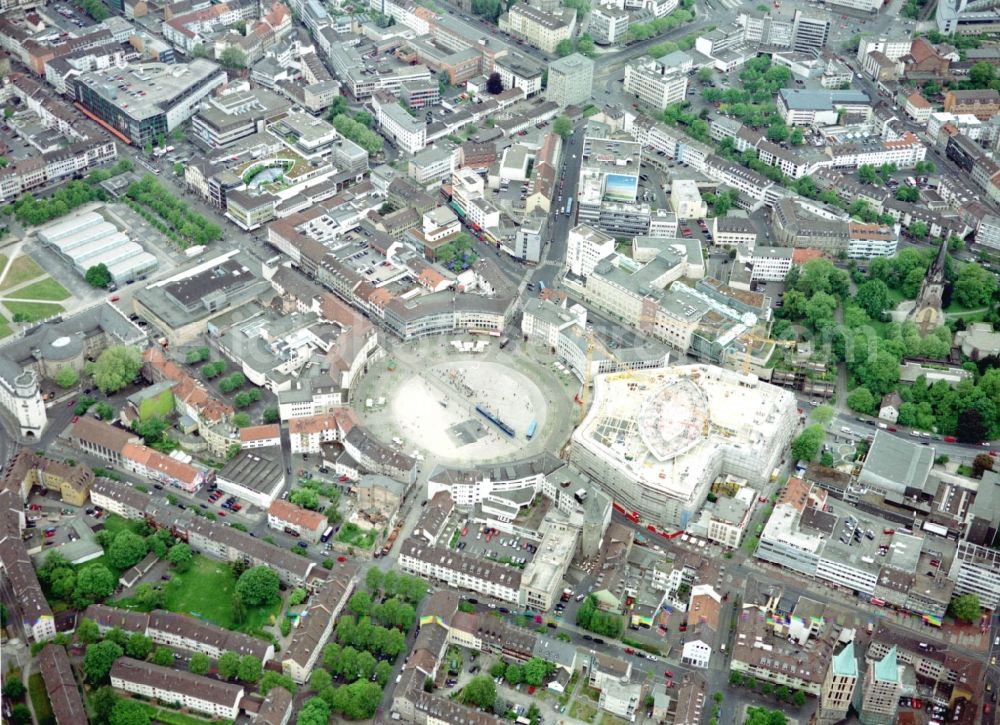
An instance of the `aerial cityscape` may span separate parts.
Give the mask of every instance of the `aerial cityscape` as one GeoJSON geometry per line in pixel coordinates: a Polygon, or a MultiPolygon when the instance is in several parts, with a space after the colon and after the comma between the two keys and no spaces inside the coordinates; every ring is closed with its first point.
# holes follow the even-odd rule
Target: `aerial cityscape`
{"type": "Polygon", "coordinates": [[[501,725],[995,725],[1000,670],[1000,1],[978,0],[0,0],[0,720],[11,725],[501,725]]]}

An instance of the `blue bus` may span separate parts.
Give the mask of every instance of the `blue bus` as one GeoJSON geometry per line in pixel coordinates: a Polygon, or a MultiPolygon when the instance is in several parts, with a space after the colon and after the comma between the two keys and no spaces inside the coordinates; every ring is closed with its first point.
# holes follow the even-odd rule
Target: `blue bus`
{"type": "Polygon", "coordinates": [[[565,216],[569,217],[572,212],[573,198],[571,197],[567,199],[565,212],[565,216]]]}
{"type": "Polygon", "coordinates": [[[537,427],[537,420],[532,420],[527,429],[526,434],[526,439],[530,441],[533,437],[536,431],[537,427]]]}

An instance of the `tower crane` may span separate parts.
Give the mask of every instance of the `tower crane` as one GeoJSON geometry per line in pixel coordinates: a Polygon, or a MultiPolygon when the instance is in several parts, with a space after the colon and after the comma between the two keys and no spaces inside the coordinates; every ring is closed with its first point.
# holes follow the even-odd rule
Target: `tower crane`
{"type": "Polygon", "coordinates": [[[737,337],[746,344],[743,357],[742,374],[745,376],[749,374],[751,359],[751,351],[754,343],[770,343],[776,346],[788,348],[794,348],[797,343],[793,340],[781,340],[763,336],[759,336],[747,331],[737,337]]]}

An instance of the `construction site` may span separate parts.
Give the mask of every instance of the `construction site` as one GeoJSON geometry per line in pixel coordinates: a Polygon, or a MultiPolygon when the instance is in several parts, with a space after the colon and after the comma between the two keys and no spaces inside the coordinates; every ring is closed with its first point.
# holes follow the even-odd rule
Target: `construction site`
{"type": "Polygon", "coordinates": [[[752,486],[763,486],[794,434],[798,414],[792,393],[760,381],[754,376],[712,366],[689,365],[597,375],[594,379],[591,407],[572,437],[571,460],[601,483],[615,502],[644,519],[663,526],[684,527],[704,503],[712,482],[720,475],[729,474],[746,479],[752,486]]]}

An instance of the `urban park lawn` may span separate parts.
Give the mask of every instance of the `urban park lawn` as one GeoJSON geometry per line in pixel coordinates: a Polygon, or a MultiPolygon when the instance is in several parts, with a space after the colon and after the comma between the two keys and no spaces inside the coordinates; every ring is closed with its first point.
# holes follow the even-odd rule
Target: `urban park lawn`
{"type": "MultiPolygon", "coordinates": [[[[260,631],[263,627],[275,623],[282,607],[280,601],[270,606],[247,608],[244,622],[236,622],[234,604],[236,579],[228,565],[202,556],[195,556],[190,569],[183,573],[173,572],[170,582],[161,582],[165,596],[163,608],[170,611],[187,614],[227,629],[253,633],[260,631]]],[[[130,601],[126,599],[117,602],[118,606],[129,607],[130,601]]]]}

